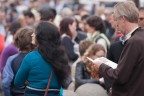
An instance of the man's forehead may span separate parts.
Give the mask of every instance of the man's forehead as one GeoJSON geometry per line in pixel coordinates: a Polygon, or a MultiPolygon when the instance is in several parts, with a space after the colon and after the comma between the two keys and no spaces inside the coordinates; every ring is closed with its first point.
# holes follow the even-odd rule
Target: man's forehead
{"type": "Polygon", "coordinates": [[[117,15],[113,13],[112,17],[115,19],[117,18],[117,15]]]}

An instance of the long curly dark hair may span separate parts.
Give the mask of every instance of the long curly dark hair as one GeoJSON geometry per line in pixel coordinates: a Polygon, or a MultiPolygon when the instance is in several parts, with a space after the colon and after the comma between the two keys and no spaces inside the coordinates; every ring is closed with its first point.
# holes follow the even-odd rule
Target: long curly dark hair
{"type": "Polygon", "coordinates": [[[59,82],[62,86],[63,88],[67,88],[67,87],[70,82],[69,83],[70,79],[70,75],[71,71],[70,70],[70,66],[68,64],[68,58],[65,52],[64,48],[61,44],[61,41],[59,32],[57,28],[57,26],[56,28],[53,24],[46,22],[40,22],[37,27],[36,30],[36,38],[38,45],[38,50],[42,56],[46,61],[47,62],[51,64],[57,77],[58,77],[59,82]]]}

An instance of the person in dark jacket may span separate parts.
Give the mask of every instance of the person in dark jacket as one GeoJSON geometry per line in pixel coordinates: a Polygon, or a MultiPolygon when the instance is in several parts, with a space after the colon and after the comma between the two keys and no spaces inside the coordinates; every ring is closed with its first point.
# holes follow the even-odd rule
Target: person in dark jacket
{"type": "Polygon", "coordinates": [[[75,80],[75,89],[76,89],[80,86],[86,83],[94,83],[98,84],[102,83],[101,81],[102,79],[99,73],[95,71],[94,71],[90,68],[91,64],[87,58],[88,57],[95,59],[96,58],[101,57],[105,57],[105,50],[102,46],[102,45],[97,44],[93,44],[89,46],[82,57],[82,61],[80,63],[79,61],[76,67],[75,80]]]}
{"type": "MultiPolygon", "coordinates": [[[[115,37],[114,43],[113,41],[112,44],[111,44],[109,49],[107,53],[107,58],[112,61],[116,63],[118,63],[118,61],[119,59],[124,46],[123,42],[124,36],[121,36],[117,38],[117,41],[115,37]]],[[[117,28],[116,21],[114,19],[114,14],[111,14],[111,21],[110,19],[112,27],[115,29],[117,34],[119,34],[120,33],[118,29],[117,28]]]]}
{"type": "Polygon", "coordinates": [[[73,18],[65,17],[67,18],[63,18],[63,19],[60,23],[60,31],[62,43],[64,46],[70,62],[72,62],[72,63],[78,59],[78,53],[79,55],[78,51],[79,53],[78,49],[78,45],[75,40],[76,36],[77,36],[76,27],[76,22],[73,18]]]}
{"type": "Polygon", "coordinates": [[[82,40],[86,39],[87,35],[86,36],[86,32],[82,31],[80,27],[79,26],[79,21],[76,19],[75,18],[77,25],[76,23],[77,27],[77,30],[76,28],[77,34],[77,35],[75,39],[75,41],[79,44],[81,40],[82,40]]]}
{"type": "Polygon", "coordinates": [[[118,61],[122,52],[124,45],[122,42],[123,41],[117,41],[113,43],[112,43],[108,51],[107,58],[112,61],[116,63],[118,63],[118,61]]]}
{"type": "Polygon", "coordinates": [[[122,2],[115,5],[114,10],[114,16],[117,24],[118,30],[120,30],[124,35],[125,36],[124,41],[124,47],[122,53],[118,62],[118,65],[116,69],[114,69],[104,63],[103,62],[102,60],[98,59],[94,60],[94,64],[95,70],[98,70],[102,76],[112,82],[112,96],[143,96],[144,94],[143,87],[144,89],[144,82],[143,84],[144,76],[144,52],[144,38],[143,40],[144,35],[144,31],[143,29],[138,27],[138,22],[139,12],[134,2],[130,1],[124,1],[126,2],[122,2]]]}
{"type": "MultiPolygon", "coordinates": [[[[77,76],[78,78],[77,71],[78,69],[77,68],[82,65],[83,67],[82,61],[82,57],[89,46],[93,44],[93,42],[88,40],[82,40],[81,42],[80,40],[79,47],[80,56],[74,64],[75,66],[76,64],[74,72],[74,80],[76,81],[75,84],[75,88],[76,90],[79,85],[77,83],[77,76]]],[[[83,69],[85,68],[81,68],[79,69],[83,69]]]]}

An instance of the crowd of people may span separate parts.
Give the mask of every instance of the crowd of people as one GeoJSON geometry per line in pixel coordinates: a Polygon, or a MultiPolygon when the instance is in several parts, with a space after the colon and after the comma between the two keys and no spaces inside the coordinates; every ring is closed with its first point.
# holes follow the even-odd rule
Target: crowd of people
{"type": "Polygon", "coordinates": [[[87,10],[86,6],[75,1],[67,3],[62,0],[56,0],[55,2],[52,0],[17,0],[15,1],[3,2],[0,8],[0,58],[1,90],[5,96],[143,96],[144,92],[138,88],[144,88],[143,81],[144,58],[143,53],[144,46],[143,42],[144,28],[144,7],[137,8],[132,0],[118,3],[115,5],[113,10],[94,8],[87,10]],[[107,65],[100,58],[104,57],[118,64],[118,68],[114,69],[107,65]],[[87,57],[91,58],[95,62],[91,62],[87,57]]]}

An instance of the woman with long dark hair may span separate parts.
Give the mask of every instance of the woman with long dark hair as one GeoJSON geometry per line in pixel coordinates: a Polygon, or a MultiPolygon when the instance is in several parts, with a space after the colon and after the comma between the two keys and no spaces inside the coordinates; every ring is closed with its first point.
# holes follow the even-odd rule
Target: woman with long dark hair
{"type": "Polygon", "coordinates": [[[50,84],[48,91],[48,95],[51,96],[62,96],[62,88],[67,88],[68,84],[69,86],[70,81],[69,76],[70,78],[70,67],[68,64],[68,59],[63,47],[61,44],[60,35],[57,28],[52,24],[47,22],[42,22],[38,24],[35,34],[32,35],[32,43],[36,43],[37,45],[37,50],[31,52],[25,57],[19,70],[14,81],[16,86],[24,86],[26,79],[28,82],[28,84],[26,88],[26,96],[44,96],[45,92],[46,87],[47,89],[48,81],[50,84]],[[52,78],[49,77],[53,76],[52,77],[52,78]],[[51,80],[51,81],[48,80],[52,79],[51,80]]]}

